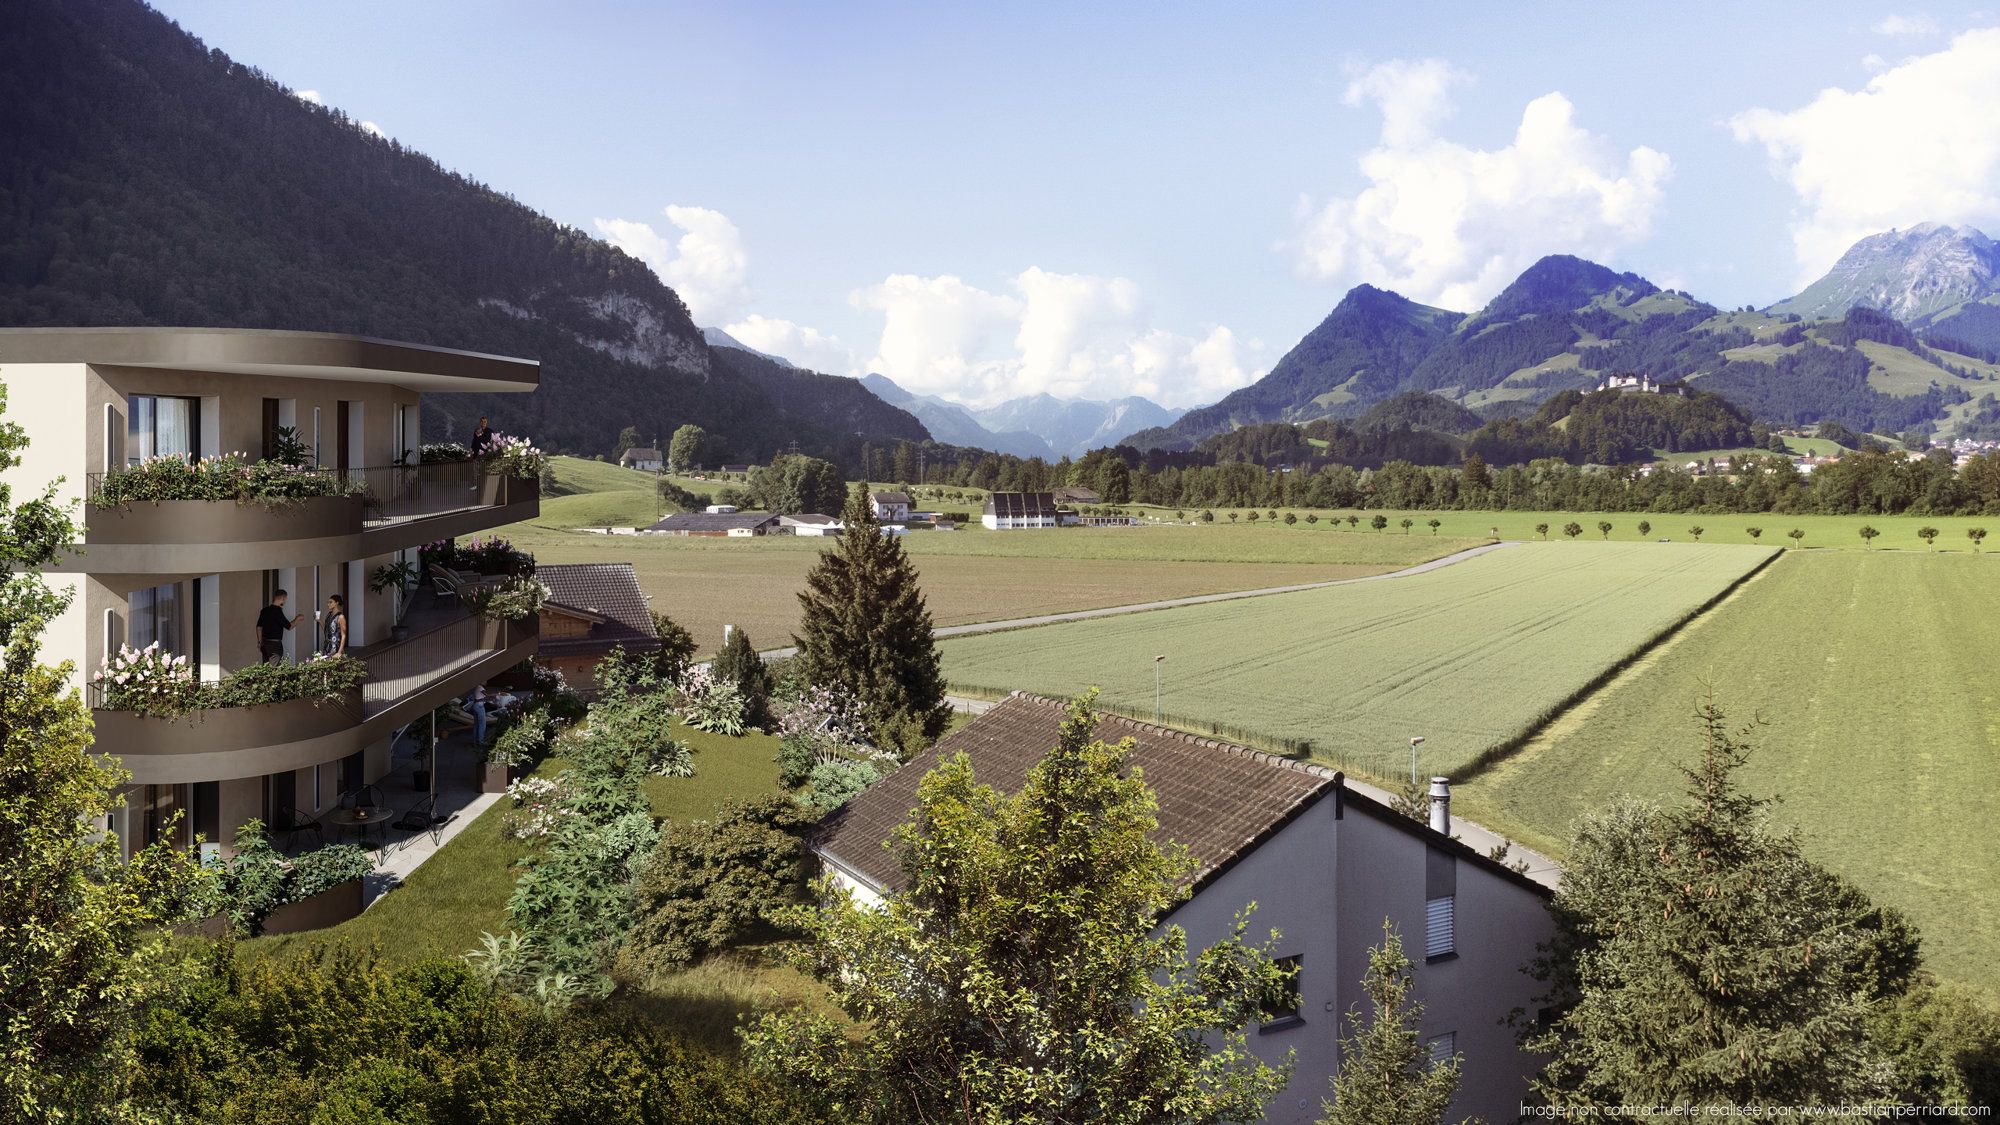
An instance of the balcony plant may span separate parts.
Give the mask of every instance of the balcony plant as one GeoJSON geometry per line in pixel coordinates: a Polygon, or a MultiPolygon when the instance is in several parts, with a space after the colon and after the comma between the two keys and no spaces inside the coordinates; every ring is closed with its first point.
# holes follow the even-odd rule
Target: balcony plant
{"type": "Polygon", "coordinates": [[[395,591],[394,621],[391,628],[391,640],[400,643],[408,638],[409,628],[402,622],[412,600],[413,587],[422,574],[417,565],[409,559],[398,559],[393,562],[377,566],[371,574],[369,588],[371,592],[378,594],[391,590],[395,591]]]}
{"type": "Polygon", "coordinates": [[[186,656],[171,654],[155,642],[140,650],[122,644],[117,654],[106,654],[91,681],[100,691],[103,706],[109,709],[124,710],[166,718],[176,718],[197,707],[202,688],[186,656]]]}
{"type": "Polygon", "coordinates": [[[187,657],[167,653],[156,642],[142,650],[123,645],[117,654],[105,657],[91,681],[99,693],[97,706],[173,721],[207,709],[247,707],[305,699],[317,705],[340,702],[367,680],[366,663],[352,656],[333,657],[300,664],[273,663],[248,665],[212,683],[199,681],[187,657]]]}
{"type": "Polygon", "coordinates": [[[533,577],[537,565],[533,556],[500,537],[476,539],[462,546],[451,540],[439,540],[419,547],[419,564],[425,570],[434,565],[457,571],[465,571],[484,576],[533,577]]]}
{"type": "Polygon", "coordinates": [[[502,582],[465,587],[461,596],[473,614],[483,620],[523,620],[538,614],[551,593],[546,586],[532,577],[508,576],[502,582]]]}
{"type": "Polygon", "coordinates": [[[490,472],[502,473],[521,479],[540,480],[549,466],[548,456],[537,448],[527,438],[511,435],[497,434],[481,458],[490,472]]]}
{"type": "Polygon", "coordinates": [[[420,447],[418,455],[420,464],[456,463],[473,460],[473,454],[467,446],[456,442],[444,442],[440,443],[426,443],[420,447]]]}
{"type": "Polygon", "coordinates": [[[316,497],[360,496],[363,486],[334,472],[301,467],[274,460],[254,461],[241,452],[192,460],[176,455],[155,456],[128,468],[105,474],[89,496],[89,503],[96,508],[110,508],[145,502],[184,501],[259,503],[278,508],[316,497]]]}
{"type": "Polygon", "coordinates": [[[269,916],[281,906],[301,902],[371,873],[375,866],[366,849],[345,843],[320,848],[288,860],[270,844],[261,821],[254,819],[245,823],[235,834],[236,854],[227,862],[222,883],[223,904],[233,929],[241,936],[256,936],[269,916]]]}

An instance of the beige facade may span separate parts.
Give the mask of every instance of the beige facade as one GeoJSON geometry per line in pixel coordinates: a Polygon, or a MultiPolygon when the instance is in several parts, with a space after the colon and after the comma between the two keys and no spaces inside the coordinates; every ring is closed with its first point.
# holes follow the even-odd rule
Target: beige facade
{"type": "Polygon", "coordinates": [[[369,662],[371,680],[347,705],[234,707],[175,722],[96,710],[98,748],[132,771],[127,840],[165,811],[187,810],[188,829],[226,845],[238,823],[290,808],[309,816],[334,806],[342,789],[374,781],[390,769],[391,737],[406,721],[534,652],[534,629],[440,617],[420,635],[396,641],[397,594],[367,589],[372,571],[432,539],[468,534],[538,513],[535,483],[490,478],[472,466],[417,466],[422,391],[533,391],[539,376],[533,362],[328,334],[186,329],[0,330],[0,380],[7,392],[6,420],[24,426],[31,444],[8,480],[21,498],[53,485],[59,498],[77,502],[84,542],[47,577],[73,600],[45,636],[44,658],[71,664],[71,683],[88,692],[90,674],[123,644],[152,639],[187,657],[209,681],[261,659],[255,620],[275,589],[289,590],[287,612],[305,614],[286,640],[286,660],[307,659],[317,648],[316,613],[334,593],[346,600],[350,649],[369,662]],[[367,497],[327,497],[285,504],[179,501],[98,509],[83,503],[101,477],[156,451],[202,457],[235,453],[264,458],[277,427],[294,427],[316,465],[367,485],[367,497]]]}

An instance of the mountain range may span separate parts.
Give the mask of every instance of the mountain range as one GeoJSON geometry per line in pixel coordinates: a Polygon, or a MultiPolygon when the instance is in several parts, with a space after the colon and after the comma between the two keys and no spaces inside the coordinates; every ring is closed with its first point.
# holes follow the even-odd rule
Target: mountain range
{"type": "Polygon", "coordinates": [[[1136,427],[1155,427],[1172,423],[1179,413],[1142,397],[1130,396],[1115,400],[1066,399],[1046,394],[1018,397],[987,408],[971,408],[942,397],[912,393],[885,376],[871,372],[859,381],[878,397],[915,415],[938,441],[1027,457],[1078,458],[1092,449],[1109,445],[1136,427]]]}
{"type": "Polygon", "coordinates": [[[679,297],[639,261],[315,103],[197,40],[137,0],[9,0],[0,28],[0,307],[0,325],[186,325],[336,331],[538,358],[544,375],[537,395],[427,395],[423,429],[428,439],[465,437],[478,413],[559,451],[607,452],[625,425],[661,435],[692,421],[718,436],[731,459],[761,460],[790,445],[855,466],[863,446],[928,438],[916,417],[877,398],[855,382],[705,341],[679,297]]]}
{"type": "Polygon", "coordinates": [[[1611,372],[1643,374],[1722,394],[1768,423],[1797,426],[1830,420],[1866,432],[1991,438],[2000,430],[2000,250],[1976,229],[1928,224],[1862,239],[1821,281],[1765,310],[1722,310],[1688,294],[1572,256],[1553,255],[1536,262],[1482,308],[1470,314],[1435,308],[1369,285],[1358,285],[1262,379],[1168,425],[1132,432],[1123,444],[1180,451],[1240,425],[1359,417],[1373,404],[1410,391],[1433,392],[1490,418],[1523,414],[1562,391],[1595,387],[1611,372]]]}

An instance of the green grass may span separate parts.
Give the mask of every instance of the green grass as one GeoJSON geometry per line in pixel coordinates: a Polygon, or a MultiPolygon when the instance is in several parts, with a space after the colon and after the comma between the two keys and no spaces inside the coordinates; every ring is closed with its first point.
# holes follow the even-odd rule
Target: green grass
{"type": "Polygon", "coordinates": [[[1744,781],[1753,792],[1783,796],[1772,816],[1801,830],[1810,855],[1855,879],[1871,896],[1907,910],[1925,932],[1927,957],[1940,972],[2000,992],[2000,771],[2000,607],[2000,560],[1966,556],[1929,558],[1899,553],[1809,552],[1786,556],[1512,756],[1455,787],[1455,802],[1467,817],[1559,855],[1573,819],[1624,794],[1672,797],[1681,790],[1674,764],[1691,760],[1700,750],[1693,709],[1708,690],[1734,720],[1764,719],[1744,781]]]}
{"type": "Polygon", "coordinates": [[[1386,778],[1407,771],[1409,737],[1425,736],[1422,768],[1451,771],[1517,741],[1616,666],[1771,557],[1772,551],[1729,546],[1578,543],[1509,548],[1419,576],[945,640],[941,645],[947,677],[955,687],[992,693],[1020,689],[1064,697],[1098,684],[1108,707],[1147,717],[1153,712],[1154,655],[1166,653],[1164,713],[1175,724],[1286,749],[1309,742],[1316,757],[1386,778]]]}
{"type": "MultiPolygon", "coordinates": [[[[355,919],[323,930],[251,940],[243,944],[247,953],[286,954],[344,943],[364,947],[378,943],[389,961],[407,963],[434,956],[456,956],[476,946],[483,932],[504,932],[508,927],[505,905],[516,879],[515,865],[528,846],[503,836],[501,830],[510,801],[502,798],[419,867],[404,884],[389,892],[355,919]]],[[[651,779],[646,783],[656,814],[675,820],[703,817],[725,801],[777,792],[776,739],[759,733],[730,739],[677,726],[676,733],[696,747],[696,774],[691,778],[651,779]]],[[[536,773],[553,774],[565,767],[559,758],[545,760],[536,773]]]]}

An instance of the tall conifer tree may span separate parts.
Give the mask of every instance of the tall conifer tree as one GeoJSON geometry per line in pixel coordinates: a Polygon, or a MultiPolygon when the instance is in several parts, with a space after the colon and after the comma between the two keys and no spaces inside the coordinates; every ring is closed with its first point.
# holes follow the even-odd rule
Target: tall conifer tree
{"type": "Polygon", "coordinates": [[[1459,1055],[1433,1063],[1419,1036],[1424,1006],[1410,1002],[1412,964],[1403,950],[1399,936],[1385,919],[1383,944],[1370,950],[1369,969],[1362,982],[1369,1003],[1366,1015],[1358,1007],[1347,1014],[1352,1033],[1340,1040],[1341,1067],[1332,1080],[1334,1098],[1324,1103],[1323,1125],[1439,1125],[1459,1087],[1459,1055]]]}
{"type": "Polygon", "coordinates": [[[865,718],[878,742],[897,745],[907,756],[941,735],[950,715],[939,657],[932,634],[933,623],[918,584],[916,571],[898,540],[882,533],[870,510],[865,484],[856,484],[840,517],[845,529],[836,547],[822,554],[800,594],[803,610],[801,632],[794,637],[803,673],[808,682],[845,690],[862,703],[865,718]]]}

